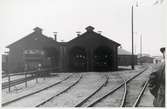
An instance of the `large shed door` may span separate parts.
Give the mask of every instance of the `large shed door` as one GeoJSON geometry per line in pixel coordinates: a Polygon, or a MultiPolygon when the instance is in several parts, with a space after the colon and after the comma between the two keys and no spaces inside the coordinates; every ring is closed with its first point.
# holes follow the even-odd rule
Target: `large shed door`
{"type": "Polygon", "coordinates": [[[69,64],[71,70],[74,71],[86,71],[87,65],[87,54],[85,50],[85,48],[79,47],[75,47],[71,49],[70,52],[70,58],[69,56],[70,60],[69,58],[70,62],[70,66],[69,64]]]}
{"type": "Polygon", "coordinates": [[[109,47],[105,46],[101,46],[97,48],[94,50],[93,56],[94,60],[93,61],[94,65],[92,66],[94,66],[94,70],[97,71],[108,71],[112,69],[113,60],[112,51],[109,47]]]}

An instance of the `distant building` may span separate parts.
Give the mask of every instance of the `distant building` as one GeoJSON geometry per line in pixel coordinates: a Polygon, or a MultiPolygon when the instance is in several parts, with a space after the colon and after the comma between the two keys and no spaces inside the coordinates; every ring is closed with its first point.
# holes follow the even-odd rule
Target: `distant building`
{"type": "Polygon", "coordinates": [[[59,72],[60,71],[67,71],[65,72],[74,71],[110,71],[117,70],[118,66],[118,54],[117,49],[120,44],[112,40],[107,38],[99,33],[94,32],[94,27],[90,26],[88,26],[85,33],[81,34],[80,34],[75,38],[68,42],[57,42],[56,39],[56,34],[55,36],[55,40],[52,39],[42,34],[42,29],[38,27],[34,28],[34,32],[15,42],[6,47],[10,49],[8,57],[8,64],[9,72],[11,73],[24,71],[37,69],[38,67],[45,68],[57,68],[59,72]]]}
{"type": "MultiPolygon", "coordinates": [[[[147,53],[142,53],[142,57],[143,56],[151,57],[151,55],[147,53]]],[[[138,52],[137,57],[140,58],[141,56],[140,52],[139,54],[138,52]]]]}
{"type": "Polygon", "coordinates": [[[143,56],[139,58],[138,57],[138,61],[142,63],[153,63],[153,60],[154,58],[147,56],[143,56]]]}
{"type": "MultiPolygon", "coordinates": [[[[128,51],[125,50],[121,48],[118,48],[118,66],[128,66],[132,64],[132,54],[128,51]]],[[[134,55],[134,65],[137,65],[137,55],[134,55]]]]}
{"type": "Polygon", "coordinates": [[[163,57],[161,56],[153,56],[153,63],[156,64],[164,62],[163,61],[163,57]]]}

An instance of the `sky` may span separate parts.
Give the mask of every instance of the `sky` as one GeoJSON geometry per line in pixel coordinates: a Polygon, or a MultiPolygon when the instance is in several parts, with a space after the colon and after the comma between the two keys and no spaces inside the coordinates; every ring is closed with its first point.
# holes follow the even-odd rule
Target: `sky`
{"type": "Polygon", "coordinates": [[[33,32],[33,28],[37,27],[37,26],[43,29],[43,33],[48,36],[53,38],[53,32],[59,32],[57,37],[58,41],[65,40],[63,41],[68,41],[76,37],[77,37],[76,32],[79,31],[84,34],[85,28],[90,25],[95,27],[95,31],[102,31],[102,35],[103,35],[121,44],[124,49],[131,51],[131,6],[134,5],[134,49],[135,53],[140,53],[140,36],[142,35],[142,42],[143,53],[147,53],[153,55],[160,55],[159,47],[166,46],[167,34],[166,30],[167,28],[167,22],[164,20],[167,19],[167,15],[165,13],[167,2],[166,0],[160,4],[153,5],[157,0],[138,0],[138,7],[136,7],[137,0],[0,0],[0,53],[6,51],[5,47],[10,44],[20,39],[33,32]]]}

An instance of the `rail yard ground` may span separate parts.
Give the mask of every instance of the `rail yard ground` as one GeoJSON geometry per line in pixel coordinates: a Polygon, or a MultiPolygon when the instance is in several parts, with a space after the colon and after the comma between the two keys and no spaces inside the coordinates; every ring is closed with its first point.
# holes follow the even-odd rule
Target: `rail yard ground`
{"type": "MultiPolygon", "coordinates": [[[[98,107],[120,107],[123,100],[123,96],[125,90],[123,85],[115,91],[111,92],[114,89],[125,82],[127,82],[127,91],[126,98],[124,103],[124,107],[132,107],[140,92],[143,87],[144,83],[148,80],[150,73],[158,67],[158,65],[144,65],[142,66],[135,66],[135,70],[123,70],[111,72],[97,72],[65,73],[57,73],[53,76],[47,77],[45,79],[41,78],[38,78],[38,83],[34,80],[28,81],[27,87],[25,87],[25,83],[20,84],[12,87],[10,94],[7,89],[2,89],[2,106],[7,107],[93,107],[91,106],[98,107]],[[127,80],[141,72],[143,72],[138,76],[131,81],[127,80]],[[99,101],[96,104],[95,101],[99,101]],[[99,98],[103,98],[99,100],[99,98]],[[147,66],[147,70],[146,67],[147,66]]],[[[153,107],[152,103],[154,98],[150,93],[147,86],[143,94],[138,105],[140,107],[153,107]]]]}

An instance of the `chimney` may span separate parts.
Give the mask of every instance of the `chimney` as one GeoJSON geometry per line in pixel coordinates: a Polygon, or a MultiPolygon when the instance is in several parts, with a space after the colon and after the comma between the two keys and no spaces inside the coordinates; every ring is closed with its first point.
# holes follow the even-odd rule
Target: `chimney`
{"type": "Polygon", "coordinates": [[[76,32],[78,37],[79,37],[81,32],[79,31],[76,32]]]}
{"type": "Polygon", "coordinates": [[[54,40],[57,41],[57,32],[53,32],[54,34],[54,40]]]}
{"type": "Polygon", "coordinates": [[[37,27],[33,29],[35,33],[42,34],[42,29],[38,27],[37,27]]]}
{"type": "Polygon", "coordinates": [[[85,28],[87,31],[88,32],[92,32],[95,28],[91,26],[89,26],[85,28]]]}

